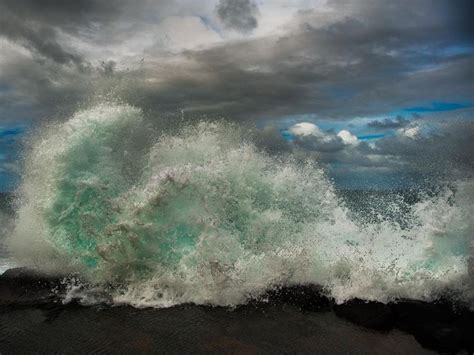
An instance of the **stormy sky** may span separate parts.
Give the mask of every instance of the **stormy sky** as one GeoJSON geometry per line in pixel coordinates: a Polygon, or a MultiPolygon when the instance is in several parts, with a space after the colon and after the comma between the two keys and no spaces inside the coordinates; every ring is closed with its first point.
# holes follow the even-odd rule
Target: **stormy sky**
{"type": "Polygon", "coordinates": [[[362,0],[117,0],[0,0],[0,190],[12,190],[18,181],[21,138],[46,121],[65,119],[79,107],[111,95],[141,108],[150,120],[159,116],[172,121],[181,117],[181,111],[189,119],[222,117],[255,128],[256,144],[272,154],[290,153],[321,161],[338,184],[346,188],[402,187],[429,177],[455,173],[464,177],[472,175],[474,150],[474,2],[467,0],[406,0],[394,1],[362,0]]]}

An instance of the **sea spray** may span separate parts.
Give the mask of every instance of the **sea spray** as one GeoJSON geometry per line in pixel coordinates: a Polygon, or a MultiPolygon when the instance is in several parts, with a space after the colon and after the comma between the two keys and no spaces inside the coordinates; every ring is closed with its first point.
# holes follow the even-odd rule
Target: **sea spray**
{"type": "Polygon", "coordinates": [[[365,223],[351,216],[322,169],[314,162],[296,162],[290,157],[278,158],[262,153],[246,140],[238,126],[223,122],[200,122],[172,134],[161,133],[153,145],[142,139],[144,120],[140,111],[127,105],[103,104],[78,112],[68,121],[52,129],[47,129],[38,136],[27,159],[26,170],[21,189],[16,229],[10,244],[12,251],[22,263],[52,272],[76,272],[87,282],[107,286],[111,297],[117,302],[160,307],[189,302],[201,304],[236,305],[277,285],[310,283],[321,284],[338,302],[354,297],[386,301],[402,297],[432,299],[449,290],[462,298],[468,294],[468,244],[470,221],[449,191],[423,200],[408,209],[409,225],[390,220],[365,223]]]}

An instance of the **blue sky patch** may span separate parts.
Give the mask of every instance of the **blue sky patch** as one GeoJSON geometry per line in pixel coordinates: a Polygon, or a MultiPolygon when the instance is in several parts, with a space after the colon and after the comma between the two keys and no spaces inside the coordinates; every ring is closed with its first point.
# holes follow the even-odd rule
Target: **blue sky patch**
{"type": "Polygon", "coordinates": [[[356,137],[361,141],[366,141],[380,139],[385,137],[385,134],[371,134],[367,135],[361,135],[356,137]]]}
{"type": "Polygon", "coordinates": [[[443,102],[433,101],[430,106],[421,106],[405,108],[404,111],[409,112],[437,112],[450,111],[474,106],[472,103],[465,103],[447,102],[443,102]]]}
{"type": "Polygon", "coordinates": [[[284,140],[288,141],[290,142],[294,140],[294,138],[292,134],[287,130],[286,129],[282,129],[281,131],[280,129],[280,133],[284,140]]]}

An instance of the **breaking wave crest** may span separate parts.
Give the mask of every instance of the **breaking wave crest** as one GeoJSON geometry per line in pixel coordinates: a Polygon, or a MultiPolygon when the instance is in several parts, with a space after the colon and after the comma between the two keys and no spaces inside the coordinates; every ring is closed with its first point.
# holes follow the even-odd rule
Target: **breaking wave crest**
{"type": "Polygon", "coordinates": [[[469,249],[473,233],[471,220],[473,185],[467,182],[459,185],[455,194],[450,189],[406,207],[406,224],[389,219],[368,222],[353,216],[318,165],[265,155],[245,140],[240,130],[232,124],[202,122],[182,129],[178,134],[156,137],[153,144],[142,138],[145,124],[141,111],[127,105],[103,104],[76,113],[69,121],[42,132],[36,139],[26,162],[26,172],[22,184],[15,232],[10,242],[11,251],[21,263],[51,272],[75,272],[88,282],[106,287],[115,302],[144,306],[164,307],[189,302],[200,304],[235,305],[257,296],[274,286],[312,283],[322,285],[328,294],[340,302],[356,297],[384,302],[399,298],[433,299],[448,292],[462,299],[469,299],[472,285],[469,275],[469,249]]]}

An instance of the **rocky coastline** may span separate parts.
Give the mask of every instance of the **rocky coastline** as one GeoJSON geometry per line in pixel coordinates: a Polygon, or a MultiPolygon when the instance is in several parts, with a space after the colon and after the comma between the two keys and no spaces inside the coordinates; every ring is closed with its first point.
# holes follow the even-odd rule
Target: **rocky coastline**
{"type": "Polygon", "coordinates": [[[443,353],[472,353],[474,349],[474,313],[466,307],[441,300],[431,303],[413,300],[402,300],[388,304],[355,299],[343,304],[337,304],[323,294],[318,286],[306,285],[280,288],[272,290],[262,297],[235,308],[189,305],[182,305],[166,309],[138,309],[128,306],[115,306],[104,304],[85,306],[74,300],[64,303],[64,285],[61,278],[44,275],[24,268],[7,270],[0,278],[0,353],[5,354],[25,352],[47,353],[52,351],[60,353],[87,352],[95,351],[109,353],[122,349],[129,353],[182,352],[255,353],[280,352],[354,353],[380,351],[387,353],[429,353],[433,351],[443,353]]]}

